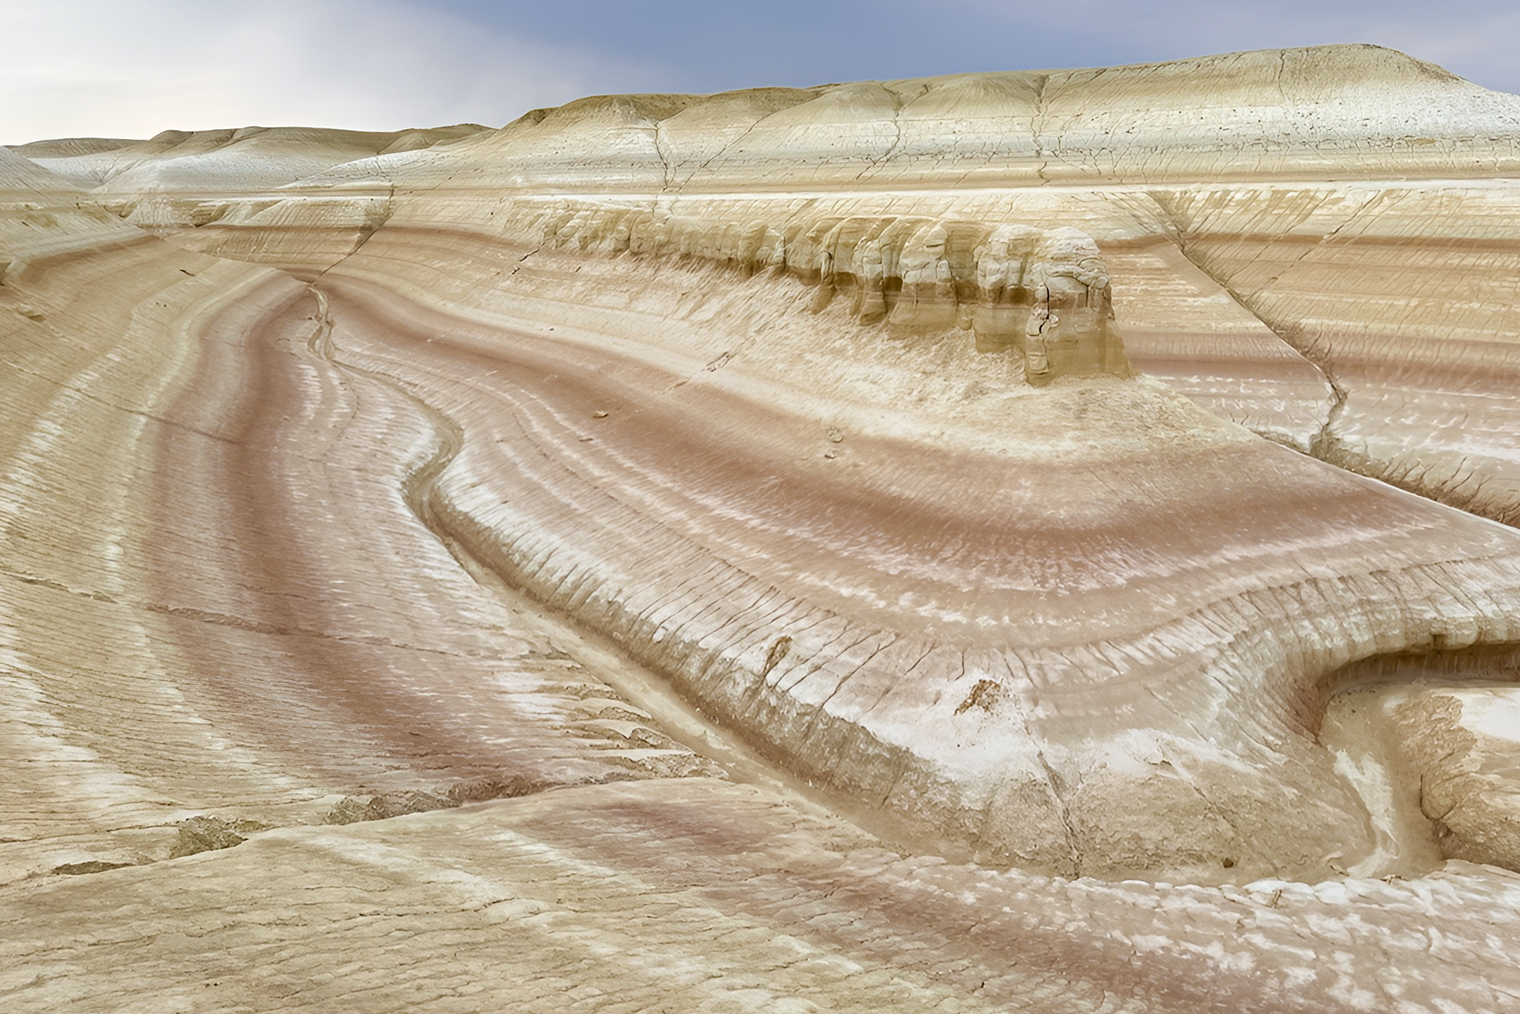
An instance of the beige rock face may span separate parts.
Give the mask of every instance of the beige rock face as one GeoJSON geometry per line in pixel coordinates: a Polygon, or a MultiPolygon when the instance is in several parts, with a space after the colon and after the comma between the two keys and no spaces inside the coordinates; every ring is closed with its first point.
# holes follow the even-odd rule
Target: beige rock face
{"type": "Polygon", "coordinates": [[[204,814],[271,825],[438,806],[568,784],[717,770],[649,725],[650,719],[566,652],[576,637],[522,619],[463,572],[407,505],[408,487],[450,455],[457,435],[424,406],[380,381],[341,374],[325,355],[324,332],[310,290],[279,272],[179,251],[132,229],[25,165],[28,200],[7,205],[5,248],[13,261],[0,292],[10,384],[5,429],[3,624],[9,706],[2,763],[21,793],[8,799],[0,876],[9,881],[85,862],[135,863],[165,858],[180,844],[183,822],[204,814]]]}
{"type": "Polygon", "coordinates": [[[1490,682],[1497,677],[1513,678],[1514,659],[1489,657],[1480,665],[1460,667],[1455,672],[1427,671],[1419,659],[1388,660],[1398,678],[1370,682],[1346,697],[1362,713],[1374,748],[1384,753],[1382,765],[1393,772],[1382,795],[1387,802],[1382,816],[1405,825],[1403,836],[1433,860],[1439,855],[1520,869],[1520,798],[1515,789],[1520,731],[1516,713],[1520,699],[1513,687],[1490,682]],[[1464,670],[1481,672],[1490,680],[1481,683],[1454,679],[1464,670]]]}
{"type": "Polygon", "coordinates": [[[400,1009],[561,1011],[569,1004],[591,1010],[970,1011],[1190,1011],[1220,1009],[1303,1012],[1391,1009],[1503,1010],[1519,984],[1510,952],[1520,880],[1501,871],[1460,863],[1416,882],[1351,880],[1313,885],[1266,880],[1242,888],[1071,881],[900,855],[841,822],[800,814],[764,791],[700,778],[578,789],[349,827],[287,829],[264,834],[236,848],[142,868],[50,879],[8,899],[2,982],[18,1009],[120,1010],[124,998],[148,997],[171,1009],[400,1009]]]}
{"type": "Polygon", "coordinates": [[[8,684],[0,758],[12,785],[0,851],[9,995],[28,1008],[119,1009],[121,996],[190,1009],[327,1007],[589,1009],[1502,1010],[1515,995],[1512,869],[1519,868],[1510,695],[1520,614],[1516,485],[1506,202],[1520,154],[1520,103],[1388,50],[1335,46],[1098,71],[999,74],[718,95],[591,98],[490,131],[371,135],[281,129],[28,146],[0,154],[0,351],[12,379],[0,426],[0,673],[8,684]]]}

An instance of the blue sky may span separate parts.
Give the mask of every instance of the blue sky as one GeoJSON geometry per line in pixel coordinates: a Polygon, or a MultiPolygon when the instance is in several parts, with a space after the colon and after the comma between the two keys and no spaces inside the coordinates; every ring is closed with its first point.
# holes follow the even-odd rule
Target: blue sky
{"type": "Polygon", "coordinates": [[[1057,0],[915,0],[764,0],[736,3],[683,0],[652,4],[589,0],[525,3],[484,0],[421,0],[424,5],[531,39],[637,61],[676,80],[684,88],[705,91],[770,84],[805,85],[828,81],[924,76],[969,71],[1114,65],[1240,50],[1346,42],[1371,42],[1415,52],[1492,87],[1520,91],[1520,6],[1513,1],[1325,0],[1083,0],[1079,4],[1057,0]]]}
{"type": "Polygon", "coordinates": [[[1520,93],[1520,5],[1513,0],[1424,0],[1256,0],[1250,3],[1197,0],[1044,0],[870,0],[748,0],[742,2],[566,0],[0,0],[0,36],[7,44],[0,75],[0,143],[52,136],[146,136],[166,128],[296,124],[382,129],[470,120],[497,126],[534,107],[601,92],[676,90],[705,92],[761,85],[795,85],[976,71],[1112,65],[1249,49],[1368,41],[1404,50],[1491,88],[1520,93]]]}

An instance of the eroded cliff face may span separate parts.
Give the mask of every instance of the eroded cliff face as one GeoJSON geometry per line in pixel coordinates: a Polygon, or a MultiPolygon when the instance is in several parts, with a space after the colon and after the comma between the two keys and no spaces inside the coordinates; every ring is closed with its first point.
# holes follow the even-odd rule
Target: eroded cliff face
{"type": "MultiPolygon", "coordinates": [[[[522,886],[588,877],[636,907],[669,898],[707,913],[687,937],[649,916],[661,961],[709,956],[726,928],[847,957],[853,970],[832,983],[740,957],[719,978],[669,986],[692,1004],[719,1002],[762,966],[781,1001],[1087,1010],[1357,1009],[1401,1003],[1492,1010],[1520,984],[1492,936],[1451,953],[1395,943],[1468,904],[1509,934],[1512,880],[1479,862],[1518,867],[1503,716],[1520,636],[1520,533],[1495,521],[1519,509],[1512,399],[1498,396],[1519,329],[1508,327],[1508,174],[1520,158],[1520,99],[1482,91],[1429,65],[1374,47],[1330,47],[1096,71],[985,75],[709,96],[614,96],[532,114],[498,131],[365,135],[283,129],[32,146],[37,165],[6,152],[1,341],[17,391],[6,425],[4,621],[22,838],[3,847],[11,875],[99,870],[130,894],[183,864],[134,865],[254,841],[200,861],[196,890],[237,891],[244,853],[283,863],[380,847],[364,829],[298,827],[410,816],[387,853],[398,898],[434,881],[434,840],[493,872],[467,891],[423,896],[450,945],[371,963],[449,979],[481,912],[517,897],[504,923],[576,953],[619,931],[522,886]],[[882,936],[825,932],[784,899],[806,896],[832,921],[867,918],[882,936]],[[908,969],[911,997],[873,992],[908,969]],[[427,812],[525,794],[466,814],[427,812]]],[[[53,885],[13,923],[19,941],[86,902],[53,885]]],[[[649,1003],[662,986],[605,955],[594,988],[649,1003]]],[[[210,950],[143,953],[190,976],[210,950]]],[[[519,955],[507,964],[537,982],[566,974],[519,955]]],[[[317,879],[347,885],[356,873],[323,859],[317,879]]],[[[341,888],[318,918],[343,919],[341,888]]]]}

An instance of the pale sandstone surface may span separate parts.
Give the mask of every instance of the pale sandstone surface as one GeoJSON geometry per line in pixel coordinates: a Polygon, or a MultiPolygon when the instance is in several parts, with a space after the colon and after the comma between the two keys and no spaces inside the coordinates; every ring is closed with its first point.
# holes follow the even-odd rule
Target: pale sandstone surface
{"type": "MultiPolygon", "coordinates": [[[[1098,187],[948,190],[961,176],[932,155],[863,175],[842,148],[808,149],[812,137],[868,145],[881,86],[727,96],[590,99],[442,149],[358,162],[294,186],[281,205],[178,234],[175,241],[305,272],[331,295],[341,345],[361,356],[415,336],[385,359],[362,359],[452,415],[478,412],[455,470],[442,476],[435,522],[527,589],[609,634],[774,753],[846,795],[907,813],[976,854],[1074,870],[1300,870],[1367,861],[1375,838],[1312,736],[1327,673],[1369,654],[1511,639],[1514,536],[1239,437],[1143,381],[1034,395],[1011,296],[998,229],[1079,227],[1098,241],[1122,333],[1138,318],[1135,364],[1167,363],[1200,402],[1301,450],[1322,450],[1343,391],[1188,258],[1174,193],[1188,177],[1281,176],[1261,163],[1325,174],[1299,128],[1384,152],[1387,170],[1457,172],[1450,137],[1486,131],[1498,159],[1514,132],[1514,104],[1387,51],[1354,48],[1326,53],[1253,54],[1195,65],[1188,74],[1225,73],[1256,99],[1234,118],[1199,107],[1210,142],[1167,135],[1168,157],[1146,169],[1176,117],[1153,106],[1180,68],[1135,68],[1057,82],[1084,122],[1130,123],[1137,137],[1098,187]],[[384,199],[386,224],[355,244],[298,224],[331,222],[335,185],[351,189],[350,209],[384,199]],[[517,464],[524,482],[553,496],[514,499],[504,479],[529,447],[572,469],[563,480],[517,464]],[[1435,145],[1392,143],[1441,102],[1465,112],[1435,145]],[[759,193],[715,194],[725,155],[743,150],[759,193]],[[1076,717],[1090,711],[1127,717],[1100,735],[1076,717]],[[1152,827],[1159,798],[1178,819],[1161,834],[1152,827]],[[1376,124],[1359,122],[1371,103],[1386,106],[1376,124]],[[613,492],[617,514],[590,507],[613,492]],[[516,434],[493,424],[510,407],[516,434]]],[[[1017,75],[892,84],[963,117],[949,154],[1003,114],[977,104],[1017,75]]]]}
{"type": "Polygon", "coordinates": [[[1502,176],[1520,166],[1520,98],[1483,89],[1400,53],[1368,45],[1263,51],[1121,68],[998,73],[696,96],[602,96],[531,113],[496,133],[475,135],[456,154],[491,151],[490,166],[462,177],[452,151],[393,158],[432,179],[578,189],[701,192],[796,190],[1087,184],[1371,178],[1502,176]]]}
{"type": "Polygon", "coordinates": [[[11,150],[38,162],[75,186],[101,188],[101,193],[161,193],[173,195],[200,190],[244,192],[263,186],[277,186],[358,158],[415,150],[463,138],[486,129],[474,123],[455,126],[391,132],[365,132],[316,128],[251,126],[235,129],[187,131],[167,130],[148,140],[60,139],[14,146],[11,150]]]}
{"type": "Polygon", "coordinates": [[[566,784],[717,770],[677,744],[567,652],[576,640],[521,616],[478,588],[407,507],[408,486],[451,454],[455,436],[426,409],[385,383],[342,373],[323,355],[317,297],[282,273],[178,251],[101,212],[72,208],[78,192],[27,190],[6,207],[0,246],[13,263],[0,288],[0,351],[8,376],[0,502],[5,547],[0,604],[7,681],[5,841],[0,844],[0,877],[9,880],[80,863],[130,863],[165,858],[183,837],[177,824],[199,814],[264,824],[321,821],[344,796],[381,800],[368,814],[566,784]]]}
{"type": "Polygon", "coordinates": [[[1166,195],[1189,257],[1333,378],[1340,397],[1317,452],[1328,460],[1510,524],[1520,519],[1520,434],[1513,396],[1520,359],[1516,280],[1520,265],[1512,238],[1520,213],[1520,188],[1510,179],[1465,182],[1419,182],[1220,191],[1166,195]]]}
{"type": "MultiPolygon", "coordinates": [[[[1371,850],[1364,819],[1312,737],[1322,677],[1353,658],[1433,644],[1508,641],[1516,565],[1514,533],[1358,479],[1218,422],[1148,380],[1091,380],[1034,390],[975,352],[971,335],[917,347],[838,321],[854,341],[820,349],[820,318],[839,320],[843,306],[808,315],[800,283],[790,311],[763,315],[753,290],[779,283],[758,276],[725,308],[720,293],[703,297],[702,320],[671,318],[658,267],[636,275],[635,295],[568,258],[561,276],[543,249],[491,293],[526,310],[511,329],[500,316],[472,323],[408,305],[421,277],[351,280],[367,264],[384,271],[434,255],[416,234],[389,243],[384,229],[356,256],[326,275],[338,343],[361,365],[392,376],[461,423],[466,449],[438,482],[434,523],[534,594],[607,633],[792,766],[854,800],[869,799],[986,858],[1070,871],[1184,870],[1191,876],[1331,869],[1371,850]],[[595,329],[570,325],[595,308],[595,329]],[[734,334],[764,335],[735,348],[734,334]]],[[[710,294],[718,287],[677,269],[664,284],[710,294]]],[[[460,267],[447,284],[470,289],[460,267]]]]}
{"type": "MultiPolygon", "coordinates": [[[[1368,682],[1345,698],[1357,711],[1368,735],[1360,739],[1382,754],[1380,767],[1389,773],[1380,789],[1385,801],[1382,823],[1402,826],[1402,837],[1424,852],[1429,863],[1441,855],[1516,868],[1520,848],[1520,794],[1515,789],[1520,771],[1520,697],[1511,686],[1462,679],[1460,672],[1430,671],[1414,659],[1383,662],[1391,679],[1368,682]]],[[[1500,672],[1513,673],[1505,667],[1495,667],[1500,672]]]]}
{"type": "Polygon", "coordinates": [[[1480,687],[1443,694],[1434,691],[1399,718],[1406,750],[1421,762],[1421,809],[1434,823],[1445,854],[1480,862],[1512,866],[1520,847],[1520,792],[1516,792],[1516,778],[1520,773],[1520,719],[1516,695],[1507,688],[1480,687]]]}
{"type": "MultiPolygon", "coordinates": [[[[773,222],[797,200],[857,191],[877,214],[887,200],[898,213],[1079,225],[1097,238],[1109,263],[1135,361],[1208,407],[1271,438],[1487,516],[1509,519],[1520,506],[1519,426],[1496,395],[1513,371],[1514,253],[1509,245],[1520,144],[1520,98],[1487,91],[1391,50],[1351,46],[1241,54],[1132,68],[983,75],[714,96],[624,96],[582,100],[443,149],[362,160],[315,177],[329,200],[334,185],[389,195],[393,181],[425,190],[431,217],[452,192],[493,194],[656,193],[676,207],[698,194],[777,194],[773,222]],[[1149,298],[1124,299],[1131,285],[1149,298]]],[[[348,214],[358,229],[376,210],[354,204],[348,214]]],[[[286,225],[300,212],[289,206],[270,215],[286,225]]]]}
{"type": "Polygon", "coordinates": [[[53,140],[21,145],[13,148],[75,186],[91,190],[100,203],[132,224],[151,230],[184,222],[202,224],[222,212],[213,199],[276,188],[343,163],[387,153],[413,151],[460,140],[487,129],[473,123],[447,127],[389,132],[364,132],[330,129],[250,126],[238,129],[187,131],[167,130],[148,140],[119,142],[108,139],[53,140]]]}
{"type": "Polygon", "coordinates": [[[32,160],[59,159],[98,154],[144,143],[144,139],[104,138],[62,138],[29,142],[24,144],[6,146],[10,151],[32,160]]]}
{"type": "Polygon", "coordinates": [[[268,832],[235,849],[148,867],[0,887],[11,929],[0,942],[0,989],[16,1011],[404,1011],[905,1011],[1179,1012],[1506,1011],[1520,996],[1520,974],[1512,959],[1520,884],[1512,873],[1460,863],[1419,881],[1347,880],[1316,885],[1270,881],[1225,888],[1050,878],[900,855],[839,821],[806,816],[764,791],[703,779],[555,790],[533,797],[340,828],[302,828],[268,832]]]}
{"type": "Polygon", "coordinates": [[[804,1009],[1274,1010],[1500,1010],[1513,1001],[1509,877],[1444,857],[1515,865],[1503,738],[1461,731],[1479,706],[1417,705],[1376,721],[1324,703],[1357,679],[1506,678],[1520,609],[1520,535],[1289,449],[1378,474],[1347,434],[1427,472],[1459,441],[1489,502],[1406,483],[1493,516],[1504,515],[1506,290],[1466,275],[1505,267],[1504,224],[1451,194],[1505,193],[1520,105],[1395,53],[1354,47],[1252,54],[1140,68],[585,101],[451,144],[313,169],[276,136],[190,138],[147,153],[87,196],[8,153],[1,343],[18,398],[4,414],[5,670],[14,687],[6,878],[143,863],[90,876],[12,881],[19,1002],[226,1009],[205,982],[236,981],[243,1006],[382,1009],[429,1000],[479,1010],[529,982],[557,1009],[804,1009]],[[1398,272],[1394,243],[1376,279],[1335,263],[1336,228],[1282,206],[1302,191],[1385,194],[1404,186],[1452,209],[1445,218],[1399,217],[1430,322],[1342,352],[1345,327],[1305,337],[1304,306],[1357,319],[1359,297],[1398,272]],[[1237,283],[1257,261],[1252,228],[1277,241],[1301,228],[1326,268],[1275,302],[1237,283]],[[153,862],[274,826],[371,817],[590,782],[480,809],[261,834],[229,853],[153,862]],[[763,882],[765,842],[789,834],[836,879],[763,882]],[[777,944],[835,947],[849,974],[824,984],[777,944]],[[525,859],[492,851],[516,821],[529,827],[525,859]],[[1358,398],[1399,397],[1403,414],[1357,415],[1358,398]],[[143,970],[128,990],[108,983],[134,946],[143,970]],[[1381,389],[1339,379],[1355,351],[1381,389]],[[1463,428],[1450,414],[1486,396],[1483,425],[1463,428]],[[547,908],[494,905],[550,884],[547,908]],[[1243,223],[1203,227],[1238,193],[1243,223]],[[880,840],[817,815],[821,804],[848,815],[880,840]],[[714,757],[766,791],[718,781],[714,757]],[[113,946],[70,951],[89,924],[113,946]],[[531,866],[558,850],[578,856],[561,872],[531,866]],[[464,871],[495,886],[445,896],[464,871]],[[699,713],[650,691],[663,678],[699,713]],[[94,200],[181,247],[133,231],[94,200]]]}

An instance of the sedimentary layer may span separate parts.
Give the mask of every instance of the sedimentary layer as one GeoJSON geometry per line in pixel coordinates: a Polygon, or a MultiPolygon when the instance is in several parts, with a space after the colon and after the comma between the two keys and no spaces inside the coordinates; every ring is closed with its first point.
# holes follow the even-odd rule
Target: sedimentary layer
{"type": "Polygon", "coordinates": [[[1225,888],[1061,880],[899,855],[842,823],[803,814],[762,790],[701,779],[576,789],[351,827],[297,828],[267,833],[237,848],[150,867],[51,880],[6,901],[11,930],[0,942],[0,984],[14,1010],[116,1011],[127,997],[208,1010],[235,1005],[264,1012],[331,1009],[477,1011],[501,1008],[539,1013],[584,1009],[843,1011],[1191,1012],[1221,1009],[1298,1014],[1375,1009],[1503,1011],[1520,988],[1510,951],[1520,884],[1513,875],[1463,862],[1417,882],[1352,880],[1314,885],[1277,881],[1225,888]],[[131,933],[117,930],[122,911],[136,914],[131,933]]]}
{"type": "MultiPolygon", "coordinates": [[[[1520,543],[1515,516],[1506,217],[1516,146],[1520,104],[1385,49],[1337,46],[1097,71],[989,75],[713,95],[587,99],[492,131],[395,141],[289,130],[37,148],[38,162],[126,166],[87,194],[9,153],[1,341],[20,394],[5,418],[6,667],[20,699],[8,756],[28,793],[9,875],[96,872],[123,905],[162,882],[221,892],[256,861],[304,868],[344,892],[376,875],[437,916],[440,942],[409,965],[453,1003],[456,953],[492,954],[485,916],[544,877],[622,900],[681,961],[732,929],[772,946],[783,933],[855,963],[833,987],[741,959],[671,1003],[707,1003],[749,975],[879,1008],[882,977],[914,971],[912,1002],[1140,1010],[1501,1008],[1515,985],[1494,939],[1425,949],[1428,927],[1476,908],[1506,933],[1507,867],[1520,865],[1507,797],[1511,750],[1480,715],[1504,714],[1520,633],[1520,543]],[[778,847],[829,873],[802,914],[722,893],[778,847]],[[490,865],[470,899],[429,892],[447,870],[490,865]],[[798,927],[854,919],[885,927],[880,936],[813,938],[798,927]],[[698,907],[688,943],[643,905],[698,907]],[[1265,974],[1308,953],[1346,973],[1265,974]],[[381,852],[373,874],[312,857],[381,852]],[[391,818],[395,833],[303,825],[391,818]],[[400,815],[525,794],[469,812],[400,815]],[[656,858],[696,870],[677,885],[656,858]],[[1011,953],[1046,955],[1009,976],[1011,953]]],[[[569,917],[560,897],[499,910],[510,934],[547,922],[550,948],[616,935],[601,917],[569,917]]],[[[83,890],[20,883],[17,939],[65,934],[83,890]]],[[[595,1002],[649,1002],[637,970],[603,957],[595,1002]]],[[[213,973],[203,949],[147,950],[140,959],[184,978],[213,973]]],[[[293,972],[278,963],[261,1010],[288,1006],[293,972]]],[[[526,950],[520,973],[539,983],[565,975],[526,950]]],[[[789,873],[750,899],[807,892],[789,873]]],[[[263,953],[239,923],[226,945],[263,953]]],[[[48,944],[26,960],[74,961],[48,944]]],[[[104,1003],[87,976],[75,999],[104,1003]]],[[[346,918],[346,894],[317,924],[346,918]]]]}
{"type": "MultiPolygon", "coordinates": [[[[1402,151],[1395,137],[1427,103],[1449,103],[1501,159],[1516,122],[1510,102],[1387,51],[1354,48],[1330,53],[1251,54],[1198,63],[1189,73],[1226,76],[1251,100],[1194,136],[1168,134],[1177,112],[1157,112],[1150,96],[1181,72],[1173,66],[1045,76],[1043,101],[1059,113],[1050,149],[1099,175],[1014,179],[1024,149],[991,150],[1003,186],[964,189],[966,136],[1013,115],[999,103],[1036,78],[991,75],[785,93],[588,100],[447,147],[356,162],[258,198],[237,198],[171,238],[190,247],[284,266],[328,292],[340,348],[461,421],[465,448],[429,501],[430,522],[518,585],[620,642],[782,763],[983,858],[1097,872],[1329,869],[1375,855],[1373,829],[1314,738],[1332,672],[1369,655],[1510,642],[1515,552],[1511,534],[1251,439],[1129,371],[1150,371],[1214,413],[1343,466],[1348,389],[1302,332],[1251,312],[1202,253],[1186,210],[1235,174],[1267,181],[1330,171],[1301,136],[1383,152],[1382,163],[1341,160],[1334,171],[1458,172],[1460,130],[1402,151]],[[853,150],[871,151],[876,93],[898,96],[904,135],[855,168],[853,150]],[[1051,368],[1040,336],[1053,311],[1089,350],[1051,368]],[[1091,158],[1093,123],[1122,124],[1129,144],[1107,162],[1091,158]],[[931,156],[914,147],[926,123],[958,139],[931,156]],[[742,164],[751,193],[722,194],[742,164]],[[1063,712],[1126,716],[1097,727],[1063,712]],[[1053,304],[1047,276],[1076,284],[1053,304]],[[1151,828],[1157,808],[1178,816],[1162,834],[1151,828]],[[1030,390],[1067,371],[1046,397],[1030,390]],[[834,148],[808,147],[826,129],[834,148]]],[[[1230,192],[1296,192],[1297,184],[1255,182],[1230,192]]]]}
{"type": "Polygon", "coordinates": [[[1,604],[9,704],[4,713],[8,796],[0,874],[6,881],[85,863],[126,864],[163,859],[181,845],[183,821],[206,817],[253,827],[381,814],[568,784],[717,770],[649,725],[648,716],[576,662],[573,635],[524,622],[467,576],[407,505],[409,488],[454,453],[458,435],[425,406],[383,382],[340,372],[324,355],[321,303],[306,286],[277,271],[181,251],[126,225],[24,163],[9,178],[2,244],[10,265],[0,290],[7,397],[0,510],[5,550],[1,604]]]}
{"type": "MultiPolygon", "coordinates": [[[[461,211],[518,196],[574,193],[656,195],[672,206],[702,205],[701,195],[745,193],[745,211],[724,215],[724,226],[785,216],[795,200],[831,200],[845,214],[953,217],[1083,229],[1096,239],[1108,263],[1133,361],[1209,409],[1274,439],[1484,516],[1512,520],[1520,506],[1513,419],[1500,392],[1513,369],[1514,252],[1508,246],[1520,136],[1520,100],[1476,87],[1430,65],[1374,46],[1240,54],[1136,68],[981,75],[710,96],[618,96],[583,100],[441,148],[361,159],[255,200],[180,205],[179,221],[221,216],[242,235],[227,252],[291,263],[291,253],[312,257],[310,227],[319,220],[330,233],[326,256],[352,249],[389,210],[393,184],[413,190],[447,221],[451,193],[461,211]],[[751,215],[767,196],[776,210],[751,215]],[[304,237],[282,247],[282,232],[304,237]]],[[[189,243],[210,250],[229,240],[215,226],[189,243]]],[[[137,213],[171,225],[161,196],[137,213]]]]}

